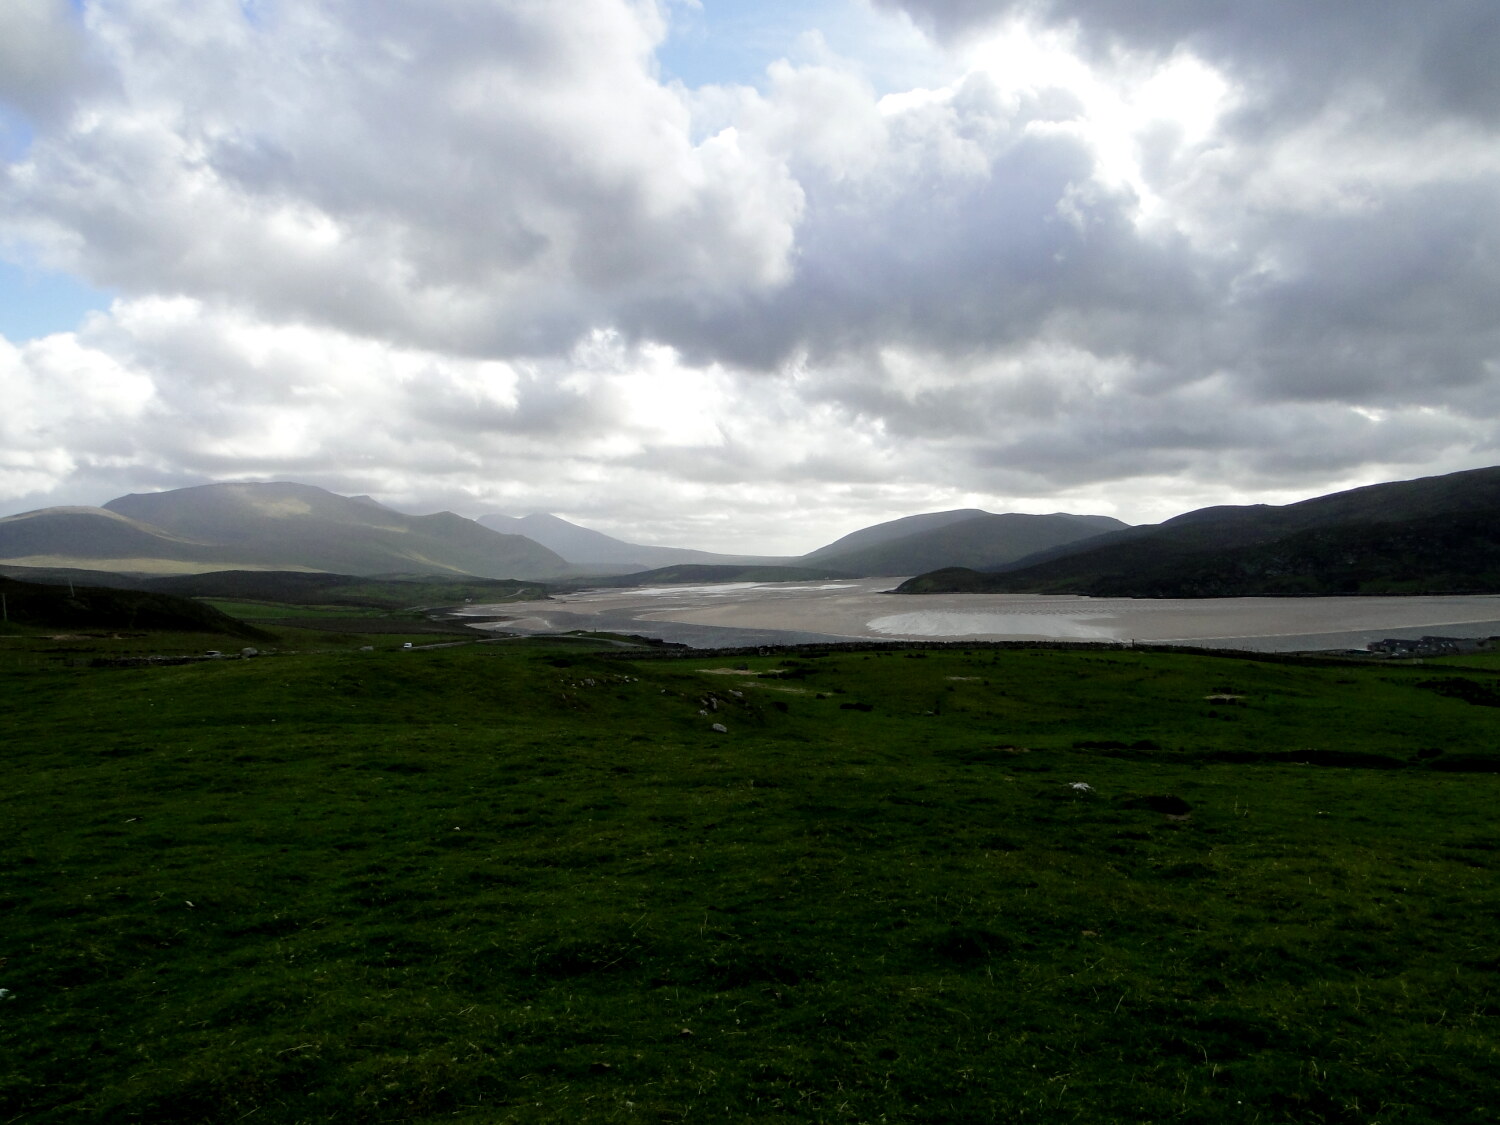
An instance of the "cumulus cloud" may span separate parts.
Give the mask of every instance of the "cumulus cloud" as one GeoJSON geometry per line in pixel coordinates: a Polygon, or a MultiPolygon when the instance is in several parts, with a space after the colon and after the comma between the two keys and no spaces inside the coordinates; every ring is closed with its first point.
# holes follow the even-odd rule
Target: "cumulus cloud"
{"type": "Polygon", "coordinates": [[[694,143],[683,95],[651,77],[651,54],[665,29],[654,6],[590,0],[566,6],[450,0],[437,3],[258,5],[248,14],[234,0],[100,0],[89,7],[90,32],[107,49],[121,86],[33,146],[7,174],[8,233],[40,247],[46,261],[128,295],[174,291],[233,302],[272,319],[312,319],[346,330],[471,353],[547,352],[570,344],[637,292],[683,301],[711,301],[773,285],[785,276],[802,193],[780,165],[746,149],[732,128],[694,143]]]}
{"type": "Polygon", "coordinates": [[[1251,5],[1228,0],[1190,0],[1164,3],[1159,0],[874,0],[877,6],[908,14],[919,26],[948,41],[974,40],[1010,20],[1025,18],[1073,30],[1083,48],[1099,56],[1123,49],[1167,54],[1183,48],[1256,84],[1260,90],[1250,116],[1309,111],[1353,93],[1376,95],[1405,112],[1447,116],[1453,113],[1490,122],[1500,115],[1500,85],[1490,52],[1500,33],[1500,12],[1487,0],[1435,0],[1418,6],[1395,0],[1265,0],[1251,5]]]}
{"type": "Polygon", "coordinates": [[[47,123],[65,110],[77,92],[93,78],[86,40],[67,0],[14,0],[0,8],[0,105],[8,104],[39,123],[47,123]]]}
{"type": "Polygon", "coordinates": [[[647,0],[377,0],[86,0],[27,0],[0,13],[0,99],[31,123],[31,142],[0,167],[0,245],[122,296],[73,332],[0,348],[0,369],[16,406],[1,419],[0,491],[13,506],[241,476],[297,478],[406,505],[477,511],[548,509],[642,538],[746,550],[800,550],[874,519],[946,507],[1090,510],[1149,520],[1202,503],[1296,497],[1367,481],[1488,464],[1500,439],[1500,82],[1490,61],[1500,41],[1500,11],[1484,0],[1408,4],[1105,0],[876,0],[876,7],[932,36],[921,88],[878,87],[855,42],[840,56],[812,34],[796,60],[772,59],[757,86],[663,82],[655,58],[680,8],[647,0]]]}

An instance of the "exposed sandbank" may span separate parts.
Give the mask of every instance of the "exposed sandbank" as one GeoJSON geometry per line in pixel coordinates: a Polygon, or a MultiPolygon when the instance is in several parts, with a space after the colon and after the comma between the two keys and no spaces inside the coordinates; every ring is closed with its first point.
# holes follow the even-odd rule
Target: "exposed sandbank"
{"type": "MultiPolygon", "coordinates": [[[[1247,648],[1296,648],[1309,639],[1343,638],[1316,647],[1361,646],[1369,639],[1418,631],[1473,636],[1500,634],[1500,596],[1348,598],[1249,598],[1193,600],[1097,599],[1063,595],[1003,595],[969,594],[901,596],[887,594],[901,579],[866,579],[843,582],[642,588],[578,593],[530,607],[507,626],[528,631],[591,628],[590,618],[694,625],[755,631],[773,630],[852,639],[1041,639],[1205,643],[1218,640],[1255,642],[1247,648]]],[[[522,606],[469,607],[515,614],[522,606]]]]}

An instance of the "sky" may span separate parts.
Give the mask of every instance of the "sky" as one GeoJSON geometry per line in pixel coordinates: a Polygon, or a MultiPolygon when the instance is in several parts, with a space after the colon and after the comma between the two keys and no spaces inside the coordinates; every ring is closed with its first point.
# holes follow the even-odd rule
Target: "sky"
{"type": "Polygon", "coordinates": [[[1500,463],[1500,3],[1476,0],[570,0],[5,0],[0,23],[0,514],[224,480],[297,480],[415,512],[552,513],[627,539],[727,551],[799,554],[870,523],[930,510],[1078,511],[1149,523],[1207,504],[1292,501],[1344,488],[1500,463]]]}

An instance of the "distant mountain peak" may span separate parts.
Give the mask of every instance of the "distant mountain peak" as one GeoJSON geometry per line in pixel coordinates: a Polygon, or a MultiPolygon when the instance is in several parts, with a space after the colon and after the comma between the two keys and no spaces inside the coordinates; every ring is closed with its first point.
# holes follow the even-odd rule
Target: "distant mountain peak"
{"type": "Polygon", "coordinates": [[[1500,467],[1360,487],[1283,505],[1220,505],[1181,514],[1158,525],[1134,528],[1019,561],[999,575],[921,575],[909,585],[912,592],[1001,591],[1144,597],[1228,597],[1293,595],[1500,593],[1500,467]]]}
{"type": "Polygon", "coordinates": [[[522,535],[499,533],[452,513],[409,517],[366,498],[348,498],[316,486],[287,482],[222,482],[154,493],[131,494],[109,501],[102,509],[67,512],[45,508],[22,523],[0,523],[0,559],[46,560],[46,565],[91,566],[135,572],[225,569],[307,569],[351,574],[412,573],[470,574],[489,578],[547,578],[568,570],[560,556],[522,535]]]}
{"type": "Polygon", "coordinates": [[[640,571],[675,565],[698,564],[771,564],[789,561],[781,558],[730,555],[687,548],[668,547],[631,543],[592,529],[575,524],[554,514],[542,512],[520,518],[496,514],[481,516],[477,522],[496,531],[523,535],[549,548],[574,565],[640,571]]]}

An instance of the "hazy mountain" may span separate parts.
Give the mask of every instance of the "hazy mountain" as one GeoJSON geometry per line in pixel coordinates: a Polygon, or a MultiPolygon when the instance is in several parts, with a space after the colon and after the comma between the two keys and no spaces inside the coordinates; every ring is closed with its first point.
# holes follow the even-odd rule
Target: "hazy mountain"
{"type": "Polygon", "coordinates": [[[79,507],[57,507],[22,513],[0,519],[0,558],[14,565],[33,567],[73,567],[85,570],[184,570],[213,569],[232,563],[234,554],[214,544],[182,537],[103,508],[79,507]]]}
{"type": "Polygon", "coordinates": [[[1134,528],[1040,557],[1026,558],[996,574],[924,574],[901,587],[905,592],[992,591],[1081,593],[1102,596],[1209,597],[1283,594],[1500,592],[1500,468],[1485,469],[1369,486],[1286,505],[1220,506],[1193,511],[1151,527],[1134,528]]]}
{"type": "Polygon", "coordinates": [[[771,557],[730,555],[694,549],[634,544],[570,522],[551,514],[540,513],[517,518],[498,514],[479,517],[478,523],[493,530],[525,536],[546,547],[570,563],[582,566],[601,566],[624,571],[644,571],[660,567],[684,564],[749,565],[758,564],[774,564],[790,560],[771,557]]]}
{"type": "Polygon", "coordinates": [[[398,573],[470,574],[490,578],[541,578],[568,570],[559,556],[522,536],[501,534],[451,513],[408,517],[365,498],[351,499],[311,486],[289,483],[216,484],[117,498],[100,509],[55,508],[26,513],[0,521],[0,560],[13,564],[150,573],[176,573],[239,569],[317,570],[359,575],[398,573]]]}
{"type": "Polygon", "coordinates": [[[803,560],[812,560],[850,553],[925,532],[935,531],[946,526],[990,514],[979,509],[963,509],[940,512],[919,514],[900,518],[867,527],[848,534],[803,556],[803,560]]]}
{"type": "Polygon", "coordinates": [[[1125,526],[1107,517],[996,515],[972,509],[904,517],[857,531],[800,558],[734,555],[691,549],[632,544],[544,513],[518,519],[494,514],[476,522],[448,513],[413,517],[387,508],[367,496],[344,497],[313,486],[283,482],[218,484],[120,497],[99,508],[49,508],[0,520],[0,562],[26,566],[153,574],[238,570],[301,570],[362,575],[402,573],[462,573],[481,577],[542,579],[577,575],[581,568],[629,574],[682,566],[752,567],[795,566],[803,573],[844,576],[912,574],[946,565],[996,567],[1025,554],[1125,526]]]}
{"type": "MultiPolygon", "coordinates": [[[[656,547],[630,543],[543,513],[520,518],[496,515],[481,517],[478,522],[490,528],[526,535],[576,565],[619,568],[625,578],[666,568],[699,565],[736,568],[776,566],[798,567],[797,575],[861,576],[911,574],[945,565],[997,566],[1038,550],[1127,526],[1119,521],[1098,516],[992,514],[974,508],[905,517],[858,530],[801,557],[737,556],[684,548],[656,547]]],[[[643,584],[664,580],[660,574],[652,574],[643,584]]]]}
{"type": "Polygon", "coordinates": [[[852,575],[912,575],[942,567],[964,566],[979,569],[997,567],[1044,549],[1085,540],[1128,526],[1120,521],[1104,516],[1005,514],[993,514],[971,509],[907,517],[858,531],[805,556],[798,565],[818,564],[852,575]]]}

